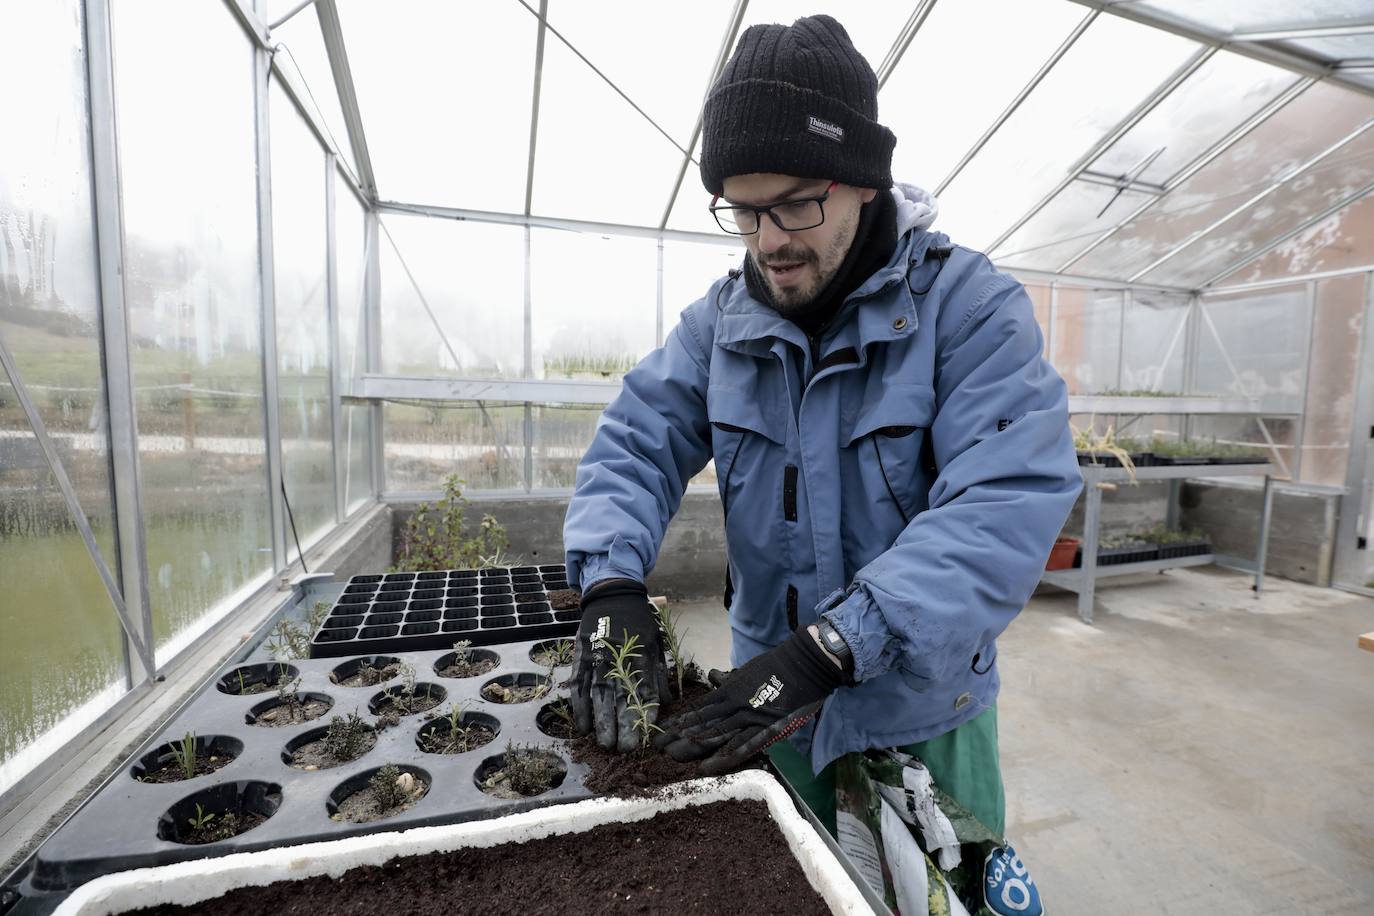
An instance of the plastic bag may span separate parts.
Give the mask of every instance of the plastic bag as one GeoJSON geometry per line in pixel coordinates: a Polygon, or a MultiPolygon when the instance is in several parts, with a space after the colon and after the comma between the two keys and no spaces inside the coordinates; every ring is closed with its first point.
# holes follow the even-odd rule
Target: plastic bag
{"type": "Polygon", "coordinates": [[[1035,883],[1011,846],[935,785],[930,773],[919,760],[899,751],[887,750],[845,755],[836,764],[837,842],[872,888],[881,890],[887,906],[903,916],[1043,916],[1044,912],[1035,883]]]}

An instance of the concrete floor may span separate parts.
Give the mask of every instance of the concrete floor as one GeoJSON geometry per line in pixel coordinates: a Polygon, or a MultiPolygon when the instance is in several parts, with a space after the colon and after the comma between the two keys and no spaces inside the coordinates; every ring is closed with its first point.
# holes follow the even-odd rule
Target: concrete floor
{"type": "MultiPolygon", "coordinates": [[[[1047,589],[1015,620],[999,644],[1003,686],[999,709],[1003,774],[1008,800],[1008,831],[1055,916],[1121,914],[1371,914],[1374,906],[1374,656],[1356,648],[1357,634],[1374,630],[1374,599],[1270,578],[1264,596],[1256,600],[1244,575],[1210,567],[1125,580],[1098,590],[1095,626],[1082,625],[1075,615],[1075,595],[1047,589]]],[[[707,665],[728,663],[728,629],[718,598],[678,601],[698,659],[707,665]]]]}

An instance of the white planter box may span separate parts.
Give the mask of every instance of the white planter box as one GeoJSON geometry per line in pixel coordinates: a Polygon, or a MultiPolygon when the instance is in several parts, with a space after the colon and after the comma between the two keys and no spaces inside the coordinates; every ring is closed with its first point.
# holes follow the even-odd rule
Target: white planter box
{"type": "Polygon", "coordinates": [[[185,862],[106,875],[80,887],[56,910],[56,916],[103,916],[161,904],[190,904],[217,897],[235,888],[324,875],[335,877],[358,865],[379,865],[395,857],[520,842],[559,834],[584,832],[602,824],[633,822],[667,811],[732,799],[764,801],[811,885],[836,914],[871,914],[857,887],[809,823],[799,814],[787,792],[773,777],[755,769],[726,777],[691,781],[670,798],[638,799],[601,798],[539,809],[489,820],[384,833],[185,862]]]}

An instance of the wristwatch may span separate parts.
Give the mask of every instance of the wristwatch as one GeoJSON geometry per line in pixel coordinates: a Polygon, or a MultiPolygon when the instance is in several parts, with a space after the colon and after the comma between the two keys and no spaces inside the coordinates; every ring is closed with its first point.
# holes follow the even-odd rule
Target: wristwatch
{"type": "Polygon", "coordinates": [[[852,678],[854,669],[853,653],[843,637],[826,617],[822,616],[817,619],[817,634],[825,649],[840,660],[845,676],[852,678]]]}

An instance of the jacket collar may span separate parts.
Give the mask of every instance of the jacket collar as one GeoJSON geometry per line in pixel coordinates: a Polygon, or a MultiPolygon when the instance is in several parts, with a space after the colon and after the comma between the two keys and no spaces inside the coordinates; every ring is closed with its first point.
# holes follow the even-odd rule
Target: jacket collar
{"type": "MultiPolygon", "coordinates": [[[[822,347],[824,353],[853,346],[861,358],[869,344],[899,339],[915,332],[917,323],[915,303],[905,279],[910,271],[925,261],[928,252],[933,246],[949,244],[944,234],[915,229],[900,238],[892,258],[884,267],[876,271],[847,298],[823,334],[822,347]]],[[[778,341],[785,341],[807,350],[809,345],[805,333],[770,307],[749,295],[742,276],[736,276],[718,289],[716,304],[720,311],[714,341],[727,350],[762,358],[773,352],[778,341]]]]}

